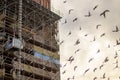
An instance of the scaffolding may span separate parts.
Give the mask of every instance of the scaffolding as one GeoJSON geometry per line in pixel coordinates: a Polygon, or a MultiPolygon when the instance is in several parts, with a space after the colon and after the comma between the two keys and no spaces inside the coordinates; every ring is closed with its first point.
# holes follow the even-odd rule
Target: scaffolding
{"type": "Polygon", "coordinates": [[[56,41],[55,38],[57,26],[58,21],[61,17],[51,11],[49,6],[50,6],[50,0],[38,0],[41,2],[40,3],[36,2],[37,0],[0,0],[0,80],[60,80],[60,71],[59,56],[58,52],[59,50],[59,46],[58,46],[56,41]],[[42,2],[46,2],[44,1],[49,1],[49,3],[46,3],[46,6],[43,5],[42,2]],[[37,57],[36,55],[37,53],[37,57]]]}

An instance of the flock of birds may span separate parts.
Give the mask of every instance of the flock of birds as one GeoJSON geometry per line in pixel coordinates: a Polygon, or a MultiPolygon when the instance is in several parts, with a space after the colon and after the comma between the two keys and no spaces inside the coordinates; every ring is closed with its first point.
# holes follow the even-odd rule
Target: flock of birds
{"type": "MultiPolygon", "coordinates": [[[[107,57],[105,57],[102,63],[103,64],[101,64],[97,67],[93,68],[95,69],[88,68],[84,70],[83,75],[84,77],[91,69],[93,73],[94,71],[94,73],[98,70],[102,70],[106,63],[110,61],[110,59],[107,55],[107,57]]],[[[116,51],[114,56],[113,57],[116,62],[112,64],[115,64],[115,67],[112,69],[116,69],[119,68],[119,59],[118,61],[119,55],[117,51],[116,51]]],[[[66,64],[63,65],[62,68],[65,68],[67,65],[72,64],[75,59],[75,58],[73,55],[69,57],[66,61],[67,61],[66,64]]],[[[107,76],[106,77],[107,73],[102,73],[104,74],[100,77],[94,76],[92,80],[97,80],[98,78],[101,79],[111,80],[111,78],[107,76]]],[[[107,18],[107,14],[111,12],[109,11],[111,10],[107,9],[103,11],[98,15],[101,17],[103,16],[104,20],[105,19],[107,18]]],[[[111,31],[114,33],[118,33],[120,31],[118,26],[115,26],[115,29],[111,31]]],[[[84,14],[84,17],[91,17],[92,15],[92,14],[89,10],[88,12],[85,16],[84,14]]],[[[74,46],[75,46],[80,44],[80,39],[78,39],[74,42],[74,46]]],[[[115,42],[117,43],[113,46],[116,47],[114,46],[119,46],[120,44],[120,40],[118,39],[117,38],[115,42]]],[[[71,78],[71,76],[66,79],[68,80],[75,80],[75,76],[74,74],[71,78]]],[[[74,66],[73,71],[77,71],[78,67],[77,65],[71,65],[74,66]]],[[[95,11],[99,6],[100,5],[95,5],[92,10],[95,11]]],[[[97,25],[96,26],[96,30],[100,29],[98,28],[101,27],[103,26],[100,24],[99,24],[97,25]]],[[[75,10],[73,9],[69,9],[68,14],[73,14],[71,13],[75,10]]],[[[93,57],[89,59],[88,62],[89,63],[91,63],[94,59],[94,57],[93,57]]],[[[65,40],[61,40],[63,41],[59,42],[59,46],[60,45],[64,44],[65,40]]],[[[77,17],[72,20],[73,23],[77,21],[78,19],[77,17]]],[[[96,37],[94,36],[92,41],[89,42],[94,42],[96,41],[96,37]]],[[[76,49],[78,50],[75,50],[74,54],[78,53],[80,50],[81,49],[76,49]]],[[[66,18],[65,21],[64,20],[63,25],[67,24],[68,23],[66,18]]],[[[106,35],[105,31],[104,33],[103,33],[99,36],[102,37],[106,35]]],[[[70,30],[67,36],[70,36],[72,34],[72,30],[71,32],[70,30]]],[[[64,70],[62,73],[62,75],[66,74],[67,70],[64,70]]],[[[98,53],[102,52],[101,51],[101,49],[99,49],[95,52],[98,53]]],[[[62,2],[64,3],[63,4],[67,3],[67,0],[66,0],[62,2]]],[[[108,47],[109,49],[111,46],[111,44],[109,44],[108,47]]],[[[82,30],[82,27],[80,27],[79,30],[82,30]]],[[[87,34],[84,35],[85,37],[89,35],[87,34]]],[[[117,78],[120,79],[120,76],[117,78]]]]}

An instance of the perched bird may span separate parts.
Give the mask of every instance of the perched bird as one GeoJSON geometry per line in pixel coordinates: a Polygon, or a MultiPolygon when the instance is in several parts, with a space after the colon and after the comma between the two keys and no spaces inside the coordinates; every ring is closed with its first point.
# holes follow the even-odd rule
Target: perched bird
{"type": "Polygon", "coordinates": [[[94,68],[93,71],[94,72],[98,69],[96,68],[94,68]]]}
{"type": "Polygon", "coordinates": [[[120,31],[118,28],[118,26],[116,26],[116,30],[111,31],[113,32],[117,32],[120,31]]]}
{"type": "Polygon", "coordinates": [[[71,11],[75,10],[74,9],[70,9],[69,12],[70,15],[71,11]]]}
{"type": "Polygon", "coordinates": [[[101,68],[105,65],[101,64],[103,65],[100,65],[99,69],[103,69],[101,68]]]}
{"type": "Polygon", "coordinates": [[[88,62],[90,63],[94,58],[90,58],[88,62]]]}
{"type": "Polygon", "coordinates": [[[93,80],[96,80],[97,78],[98,77],[94,77],[93,80]]]}
{"type": "Polygon", "coordinates": [[[78,18],[74,18],[73,21],[74,22],[78,20],[78,18]]]}
{"type": "Polygon", "coordinates": [[[110,12],[110,10],[107,10],[103,11],[100,15],[100,16],[104,16],[105,19],[106,17],[106,12],[110,12]]]}
{"type": "Polygon", "coordinates": [[[100,28],[98,27],[101,26],[101,24],[97,24],[99,25],[96,25],[96,29],[100,28]]]}
{"type": "Polygon", "coordinates": [[[101,37],[105,36],[105,33],[101,34],[100,38],[101,37]]]}
{"type": "Polygon", "coordinates": [[[80,44],[80,43],[79,39],[77,39],[74,45],[76,45],[80,44]]]}
{"type": "Polygon", "coordinates": [[[90,17],[91,15],[91,13],[89,11],[87,16],[86,14],[85,17],[90,17]]]}
{"type": "Polygon", "coordinates": [[[93,10],[97,10],[95,9],[99,6],[97,5],[93,8],[93,10]]]}
{"type": "Polygon", "coordinates": [[[74,66],[74,72],[76,70],[77,66],[74,66]]]}
{"type": "Polygon", "coordinates": [[[84,75],[91,69],[89,68],[86,70],[85,71],[83,75],[84,75]]]}
{"type": "Polygon", "coordinates": [[[114,69],[119,68],[118,63],[117,63],[114,69]]]}
{"type": "Polygon", "coordinates": [[[71,30],[68,34],[68,36],[71,35],[71,30]]]}

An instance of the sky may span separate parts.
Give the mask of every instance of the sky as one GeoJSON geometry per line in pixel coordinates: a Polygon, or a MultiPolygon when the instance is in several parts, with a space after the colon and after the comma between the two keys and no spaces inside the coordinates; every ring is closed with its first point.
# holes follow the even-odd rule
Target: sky
{"type": "Polygon", "coordinates": [[[60,41],[59,43],[63,41],[64,42],[60,45],[60,49],[61,65],[62,65],[61,70],[61,80],[119,80],[120,78],[119,69],[120,71],[120,62],[119,64],[120,58],[119,59],[120,51],[120,45],[116,45],[117,41],[120,42],[120,31],[116,32],[113,32],[116,30],[116,26],[119,30],[120,28],[120,0],[52,0],[52,10],[61,16],[62,18],[59,22],[59,35],[60,41]],[[110,12],[106,12],[106,16],[104,19],[104,16],[100,16],[100,14],[104,12],[106,9],[110,12]],[[67,60],[71,57],[75,59],[70,63],[71,62],[67,60]],[[75,44],[78,39],[80,43],[76,45],[75,44]],[[87,17],[85,16],[89,14],[90,11],[91,16],[87,17]],[[70,14],[69,13],[69,9],[73,9],[70,14]],[[74,21],[73,21],[76,17],[77,19],[78,20],[74,21]],[[94,11],[95,6],[97,6],[97,7],[94,11]],[[98,28],[95,27],[99,24],[98,28]],[[78,51],[78,52],[75,51],[79,50],[78,51]],[[65,3],[63,2],[66,1],[65,3]],[[65,22],[66,19],[66,24],[65,22]]]}

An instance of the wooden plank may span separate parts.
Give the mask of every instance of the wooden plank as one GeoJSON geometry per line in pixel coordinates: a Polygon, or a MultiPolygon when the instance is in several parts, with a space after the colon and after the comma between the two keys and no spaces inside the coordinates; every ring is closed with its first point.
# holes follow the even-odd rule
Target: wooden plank
{"type": "MultiPolygon", "coordinates": [[[[35,56],[22,52],[21,56],[25,58],[23,59],[33,62],[34,59],[34,63],[40,64],[48,67],[54,69],[58,71],[59,69],[59,65],[57,64],[55,64],[49,61],[44,60],[40,58],[36,58],[35,56]],[[52,65],[52,66],[51,67],[51,65],[52,65]]],[[[17,57],[19,57],[19,53],[17,52],[18,51],[14,52],[14,55],[17,57]]]]}
{"type": "Polygon", "coordinates": [[[50,56],[54,58],[59,60],[60,57],[58,53],[54,53],[50,51],[45,49],[38,46],[34,45],[34,50],[45,55],[50,56]]]}
{"type": "Polygon", "coordinates": [[[5,75],[5,69],[0,69],[0,77],[6,76],[5,75]]]}
{"type": "Polygon", "coordinates": [[[27,72],[31,73],[45,77],[50,78],[55,75],[54,73],[46,71],[42,69],[33,67],[29,65],[23,64],[24,63],[19,64],[19,62],[15,61],[14,61],[13,65],[15,68],[16,69],[20,70],[19,69],[19,65],[23,66],[22,67],[22,71],[23,70],[27,72]]]}

